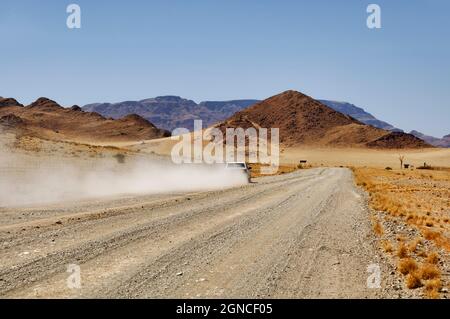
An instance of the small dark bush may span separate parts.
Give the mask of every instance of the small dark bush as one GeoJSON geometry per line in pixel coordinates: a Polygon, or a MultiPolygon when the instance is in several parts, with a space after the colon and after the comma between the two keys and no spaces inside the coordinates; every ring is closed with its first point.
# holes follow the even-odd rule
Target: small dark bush
{"type": "Polygon", "coordinates": [[[114,157],[117,161],[120,165],[121,164],[125,163],[125,155],[120,153],[119,153],[115,155],[114,156],[114,157]]]}

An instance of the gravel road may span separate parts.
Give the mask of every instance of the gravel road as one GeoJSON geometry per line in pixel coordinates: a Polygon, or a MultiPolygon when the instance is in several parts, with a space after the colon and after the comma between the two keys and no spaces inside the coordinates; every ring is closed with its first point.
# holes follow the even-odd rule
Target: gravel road
{"type": "Polygon", "coordinates": [[[351,170],[337,168],[318,168],[277,176],[260,178],[246,186],[218,191],[122,197],[56,204],[44,207],[0,208],[0,296],[8,298],[28,297],[35,298],[292,298],[380,298],[393,296],[389,281],[384,274],[390,271],[383,262],[374,243],[365,196],[354,185],[351,170]],[[367,289],[368,266],[375,263],[380,265],[382,276],[382,289],[367,289]],[[70,274],[67,270],[69,264],[80,265],[81,288],[68,288],[67,281],[70,274]]]}

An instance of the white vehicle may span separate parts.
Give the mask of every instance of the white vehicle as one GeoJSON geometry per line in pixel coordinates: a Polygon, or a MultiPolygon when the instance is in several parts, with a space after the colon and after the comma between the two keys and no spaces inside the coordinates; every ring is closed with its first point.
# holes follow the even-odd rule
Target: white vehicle
{"type": "Polygon", "coordinates": [[[228,162],[226,165],[226,169],[235,170],[239,170],[243,172],[247,178],[247,179],[250,184],[251,180],[251,177],[250,172],[251,168],[249,168],[245,162],[228,162]]]}

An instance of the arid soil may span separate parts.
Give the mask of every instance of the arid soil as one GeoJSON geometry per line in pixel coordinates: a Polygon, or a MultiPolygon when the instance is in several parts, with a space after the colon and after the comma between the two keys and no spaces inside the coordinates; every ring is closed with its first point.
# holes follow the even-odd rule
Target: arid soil
{"type": "MultiPolygon", "coordinates": [[[[298,165],[300,160],[307,160],[307,163],[316,166],[342,166],[369,167],[384,168],[388,166],[394,168],[398,168],[400,164],[398,159],[399,155],[405,155],[405,163],[420,167],[425,162],[430,165],[437,166],[449,166],[450,153],[450,149],[436,148],[414,149],[390,150],[360,148],[356,147],[352,148],[312,147],[280,147],[280,163],[288,165],[298,165]]],[[[141,142],[128,142],[108,143],[118,147],[125,148],[151,154],[159,154],[163,156],[170,156],[171,149],[178,141],[167,138],[148,140],[141,142]]]]}
{"type": "Polygon", "coordinates": [[[277,176],[258,178],[250,185],[218,191],[123,197],[62,203],[42,207],[2,208],[0,215],[0,295],[7,298],[28,297],[56,298],[63,297],[117,297],[121,298],[152,297],[241,297],[310,298],[314,297],[351,298],[412,296],[404,287],[395,288],[398,276],[379,251],[370,221],[365,195],[356,188],[350,170],[317,168],[277,176]],[[81,289],[68,289],[66,282],[69,275],[66,271],[69,263],[81,266],[81,289]],[[367,280],[370,274],[366,271],[370,264],[379,265],[381,272],[381,288],[367,288],[367,280]]]}
{"type": "MultiPolygon", "coordinates": [[[[0,207],[0,295],[7,298],[30,297],[42,298],[113,297],[125,298],[144,297],[205,297],[362,298],[448,298],[448,254],[404,220],[366,206],[370,197],[355,185],[351,171],[345,168],[324,168],[328,166],[357,166],[362,170],[377,172],[369,175],[379,183],[388,183],[388,189],[410,187],[411,203],[419,198],[424,219],[416,219],[425,227],[439,207],[448,207],[448,180],[446,172],[408,171],[398,173],[398,155],[403,154],[407,163],[418,166],[425,162],[434,166],[446,166],[449,151],[441,149],[389,150],[310,148],[288,148],[281,152],[281,176],[257,177],[252,184],[218,191],[192,192],[173,192],[157,195],[121,195],[23,207],[0,207]],[[82,289],[68,289],[67,283],[69,263],[81,266],[82,289]],[[366,267],[375,264],[381,268],[381,289],[368,289],[366,282],[370,274],[366,267]],[[412,290],[410,277],[419,275],[428,277],[412,290]],[[296,170],[299,160],[308,160],[304,167],[317,167],[309,170],[296,170]],[[426,191],[422,197],[414,196],[413,191],[426,191]],[[433,209],[433,215],[427,215],[426,209],[433,209]],[[439,201],[447,206],[434,207],[439,201]],[[394,167],[393,171],[384,170],[386,166],[394,167]],[[438,268],[439,276],[434,275],[434,267],[438,268]]],[[[97,161],[115,160],[120,153],[128,158],[141,157],[166,161],[173,141],[162,139],[139,142],[115,142],[106,147],[12,135],[2,134],[2,145],[13,149],[35,166],[49,166],[48,159],[62,164],[76,162],[87,168],[97,161]]],[[[445,216],[439,215],[439,224],[434,219],[432,227],[446,227],[445,216]]]]}
{"type": "Polygon", "coordinates": [[[405,157],[404,162],[417,167],[426,163],[433,166],[450,166],[450,149],[442,149],[438,148],[430,149],[416,149],[394,150],[381,150],[357,148],[310,148],[302,147],[300,148],[293,148],[285,149],[280,155],[280,161],[287,164],[298,164],[302,159],[315,166],[341,166],[383,168],[389,167],[396,169],[400,167],[399,154],[405,157]]]}

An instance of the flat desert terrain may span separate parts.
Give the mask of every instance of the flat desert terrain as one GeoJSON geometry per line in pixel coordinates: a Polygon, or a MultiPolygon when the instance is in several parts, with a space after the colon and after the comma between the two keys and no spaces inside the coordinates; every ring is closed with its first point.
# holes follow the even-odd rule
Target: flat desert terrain
{"type": "MultiPolygon", "coordinates": [[[[233,178],[221,168],[208,171],[195,167],[177,169],[165,165],[172,140],[167,139],[105,146],[48,141],[26,137],[17,139],[10,136],[2,144],[16,149],[4,152],[0,164],[2,199],[0,210],[0,296],[8,298],[102,298],[106,297],[129,298],[213,298],[217,297],[268,298],[448,298],[448,247],[444,244],[448,237],[448,171],[399,170],[398,151],[347,149],[291,149],[283,151],[280,175],[256,177],[249,185],[245,179],[233,178]],[[80,267],[81,287],[74,289],[67,285],[69,265],[80,267]],[[380,288],[370,288],[367,283],[374,266],[381,273],[380,288]],[[307,159],[311,169],[298,169],[299,159],[307,159]],[[441,206],[426,205],[426,200],[439,200],[441,206]],[[389,193],[388,201],[380,202],[381,194],[389,193]],[[410,219],[411,211],[400,211],[403,206],[416,213],[410,219]],[[403,198],[414,206],[397,201],[403,198]]],[[[445,165],[448,149],[401,151],[407,163],[419,166],[424,162],[438,166],[445,165]]]]}
{"type": "MultiPolygon", "coordinates": [[[[280,163],[285,164],[298,164],[300,160],[307,160],[310,165],[317,166],[355,166],[359,167],[364,166],[382,168],[389,167],[396,168],[400,168],[399,155],[405,156],[405,162],[417,167],[427,163],[428,165],[450,167],[450,149],[445,148],[405,149],[396,150],[357,148],[329,148],[307,147],[280,148],[280,163]]],[[[178,141],[170,138],[163,138],[136,142],[121,142],[98,144],[99,145],[112,145],[129,149],[138,150],[145,153],[158,154],[165,156],[170,156],[172,148],[178,141]]]]}

